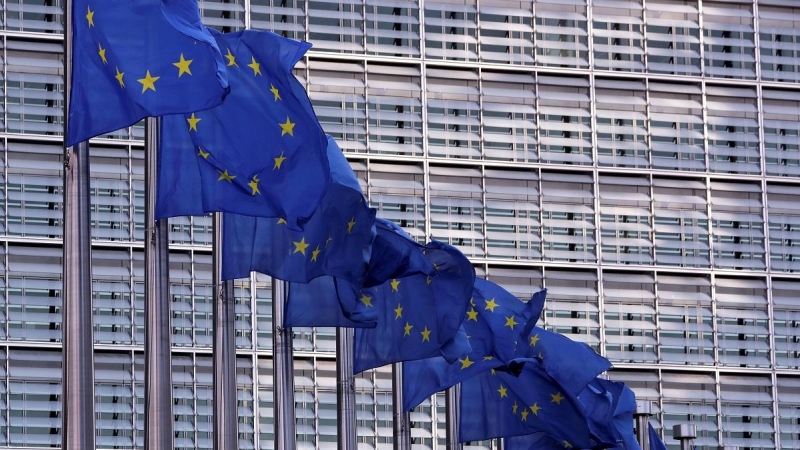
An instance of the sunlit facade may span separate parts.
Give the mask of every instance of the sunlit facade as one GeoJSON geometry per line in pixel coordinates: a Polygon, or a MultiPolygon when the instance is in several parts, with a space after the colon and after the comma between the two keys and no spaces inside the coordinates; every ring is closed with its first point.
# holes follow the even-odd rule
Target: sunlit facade
{"type": "MultiPolygon", "coordinates": [[[[800,134],[800,3],[796,0],[742,1],[612,0],[346,0],[201,0],[205,23],[223,30],[268,29],[315,44],[295,72],[306,85],[323,126],[345,150],[373,205],[420,240],[429,236],[456,245],[473,260],[477,271],[523,298],[544,286],[550,290],[543,323],[551,329],[588,343],[616,364],[610,378],[627,382],[640,397],[657,403],[653,425],[664,429],[669,445],[673,423],[696,423],[699,449],[715,449],[720,442],[746,449],[800,449],[800,134]]],[[[63,77],[63,0],[5,0],[1,2],[0,202],[0,448],[46,449],[60,446],[62,169],[63,77]]],[[[143,127],[135,126],[91,141],[94,322],[98,448],[143,448],[143,127]]],[[[170,220],[175,449],[211,449],[211,222],[208,216],[170,220]]],[[[273,449],[270,279],[257,273],[237,285],[239,449],[273,449]]],[[[336,448],[334,330],[294,329],[298,448],[336,448]]],[[[391,448],[391,374],[388,368],[359,376],[357,384],[359,449],[391,448]]],[[[412,412],[414,449],[432,449],[444,444],[444,399],[440,395],[412,412]]],[[[496,444],[484,441],[469,448],[491,448],[496,444]]]]}

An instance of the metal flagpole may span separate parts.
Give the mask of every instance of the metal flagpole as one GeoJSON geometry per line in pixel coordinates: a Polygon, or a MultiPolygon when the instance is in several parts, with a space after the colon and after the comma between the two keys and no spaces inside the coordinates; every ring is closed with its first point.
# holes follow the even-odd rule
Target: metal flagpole
{"type": "Polygon", "coordinates": [[[213,430],[213,450],[234,450],[238,448],[238,428],[236,376],[235,309],[233,287],[233,281],[222,282],[222,213],[213,213],[213,235],[212,239],[213,259],[213,293],[214,297],[213,328],[213,398],[214,415],[213,430]]]}
{"type": "Polygon", "coordinates": [[[160,118],[147,118],[145,130],[145,323],[145,450],[173,449],[172,383],[171,360],[171,343],[168,260],[168,224],[166,219],[155,220],[157,177],[157,154],[160,126],[160,118]]]}
{"type": "Polygon", "coordinates": [[[275,450],[294,450],[296,437],[295,429],[294,387],[293,378],[293,348],[291,330],[283,327],[285,302],[288,292],[288,283],[273,277],[272,282],[273,358],[274,400],[275,414],[274,420],[275,450]]]}
{"type": "Polygon", "coordinates": [[[696,425],[692,424],[675,424],[673,427],[673,439],[680,441],[680,450],[692,450],[693,446],[693,441],[697,436],[697,432],[696,425]]]}
{"type": "Polygon", "coordinates": [[[356,446],[355,386],[354,367],[354,328],[337,328],[336,335],[336,362],[337,384],[337,400],[338,450],[355,450],[356,446]]]}
{"type": "Polygon", "coordinates": [[[647,400],[637,400],[636,405],[636,410],[634,414],[634,420],[636,425],[637,437],[639,443],[642,450],[650,450],[649,433],[649,419],[655,409],[653,403],[647,400]]]}
{"type": "Polygon", "coordinates": [[[403,412],[403,368],[402,363],[394,363],[392,366],[393,371],[392,380],[393,402],[393,450],[411,450],[410,425],[410,418],[408,412],[403,412]]]}
{"type": "Polygon", "coordinates": [[[460,384],[456,384],[445,391],[446,405],[446,450],[460,450],[464,447],[459,443],[460,389],[460,384]]]}
{"type": "MultiPolygon", "coordinates": [[[[95,421],[93,349],[93,320],[91,282],[90,186],[89,142],[83,142],[74,147],[64,147],[63,198],[63,263],[62,352],[62,449],[95,449],[95,421]]],[[[65,49],[64,53],[65,93],[65,105],[69,105],[72,71],[72,1],[65,0],[65,49]]],[[[64,137],[66,143],[68,114],[65,110],[64,137]]]]}

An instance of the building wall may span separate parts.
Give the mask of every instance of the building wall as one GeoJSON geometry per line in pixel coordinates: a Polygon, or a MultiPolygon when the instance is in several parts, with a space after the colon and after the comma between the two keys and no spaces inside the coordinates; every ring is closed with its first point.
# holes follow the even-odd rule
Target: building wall
{"type": "MultiPolygon", "coordinates": [[[[657,403],[653,424],[664,430],[672,449],[671,425],[690,421],[699,427],[698,448],[709,449],[720,443],[753,449],[800,448],[800,301],[800,58],[800,3],[796,0],[741,1],[617,0],[340,0],[200,0],[206,24],[222,29],[266,28],[315,45],[295,71],[307,87],[325,130],[336,137],[380,215],[398,222],[420,241],[429,236],[459,246],[479,272],[523,298],[542,287],[550,289],[543,323],[549,328],[591,345],[616,364],[609,377],[627,382],[640,397],[657,403]]],[[[63,0],[3,0],[0,28],[2,96],[0,111],[0,448],[50,448],[60,446],[62,169],[63,78],[62,65],[63,0]]],[[[143,447],[143,127],[138,125],[91,141],[94,320],[98,449],[143,447]]],[[[211,448],[211,221],[207,216],[170,220],[170,261],[176,449],[211,448]]],[[[240,449],[272,449],[271,280],[255,273],[236,286],[240,449]]],[[[297,428],[300,448],[333,448],[336,440],[334,330],[294,329],[297,428]]],[[[358,434],[362,449],[391,447],[391,373],[382,368],[357,378],[358,434]]],[[[444,398],[438,395],[412,413],[415,449],[444,445],[444,398]]],[[[496,444],[483,441],[470,448],[490,448],[496,444]]]]}

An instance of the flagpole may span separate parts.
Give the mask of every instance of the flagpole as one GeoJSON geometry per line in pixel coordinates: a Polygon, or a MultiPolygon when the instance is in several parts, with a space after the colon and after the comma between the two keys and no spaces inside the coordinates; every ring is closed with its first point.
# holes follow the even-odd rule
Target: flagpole
{"type": "Polygon", "coordinates": [[[402,363],[395,363],[392,365],[393,371],[392,379],[393,401],[393,450],[411,450],[410,427],[410,417],[409,413],[403,411],[403,368],[402,363]]]}
{"type": "MultiPolygon", "coordinates": [[[[68,108],[64,115],[63,230],[63,278],[62,339],[62,449],[95,449],[95,423],[93,337],[93,321],[91,279],[90,188],[89,142],[84,142],[72,147],[66,147],[66,136],[68,117],[68,108]]],[[[65,0],[65,12],[64,41],[65,105],[69,105],[72,74],[72,0],[65,0]]]]}
{"type": "Polygon", "coordinates": [[[354,328],[336,328],[336,362],[337,384],[337,400],[338,450],[355,450],[356,444],[355,384],[354,369],[354,328]]]}
{"type": "Polygon", "coordinates": [[[145,126],[145,305],[145,430],[145,450],[173,449],[172,381],[171,362],[171,341],[168,260],[168,224],[166,219],[155,220],[157,180],[157,152],[160,128],[160,118],[147,118],[145,126]]]}
{"type": "Polygon", "coordinates": [[[446,407],[446,450],[460,450],[464,447],[459,443],[460,407],[460,384],[456,384],[445,391],[446,407]]]}
{"type": "Polygon", "coordinates": [[[634,414],[634,420],[636,424],[637,437],[642,450],[650,450],[649,434],[649,430],[648,426],[650,417],[655,409],[653,403],[648,400],[637,400],[636,405],[636,410],[634,414]]]}
{"type": "Polygon", "coordinates": [[[238,427],[236,377],[235,315],[233,285],[232,281],[222,281],[222,213],[213,213],[213,232],[212,241],[213,263],[213,362],[213,406],[214,410],[213,429],[213,450],[236,450],[238,446],[238,427]]]}
{"type": "Polygon", "coordinates": [[[273,358],[274,400],[275,413],[274,422],[275,450],[294,450],[296,437],[295,428],[295,418],[293,372],[293,354],[291,329],[283,327],[285,303],[288,292],[288,283],[273,277],[272,282],[273,358]]]}

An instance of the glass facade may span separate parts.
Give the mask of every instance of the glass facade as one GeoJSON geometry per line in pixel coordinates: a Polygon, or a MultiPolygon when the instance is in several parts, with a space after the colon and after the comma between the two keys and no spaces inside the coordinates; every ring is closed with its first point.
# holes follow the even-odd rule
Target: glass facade
{"type": "MultiPolygon", "coordinates": [[[[800,448],[800,54],[800,3],[796,0],[418,0],[199,0],[206,24],[223,30],[268,29],[315,45],[295,71],[309,92],[322,125],[343,147],[373,206],[422,241],[427,235],[460,247],[479,272],[523,298],[544,286],[550,290],[543,321],[547,328],[586,342],[616,364],[608,377],[624,381],[658,409],[651,422],[663,431],[672,449],[671,425],[690,421],[698,426],[697,447],[706,450],[724,444],[750,449],[800,448]]],[[[60,446],[62,170],[63,89],[63,0],[1,0],[0,9],[0,448],[48,449],[60,446]]],[[[143,126],[137,125],[91,141],[94,328],[98,449],[143,448],[143,126]]],[[[188,450],[211,448],[211,221],[208,216],[170,220],[170,286],[173,336],[175,448],[188,450]]],[[[256,274],[235,284],[240,449],[273,449],[270,278],[256,274]]],[[[336,448],[334,330],[294,329],[298,448],[336,448]]],[[[392,448],[391,373],[386,368],[359,375],[356,387],[359,449],[392,448]]],[[[414,449],[433,449],[444,445],[444,397],[435,396],[412,413],[414,449]]],[[[467,448],[495,448],[497,443],[481,441],[467,448]]]]}

